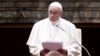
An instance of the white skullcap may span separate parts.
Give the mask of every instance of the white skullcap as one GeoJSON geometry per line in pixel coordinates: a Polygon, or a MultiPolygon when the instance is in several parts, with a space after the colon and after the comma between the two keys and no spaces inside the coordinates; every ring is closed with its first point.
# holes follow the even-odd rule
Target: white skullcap
{"type": "Polygon", "coordinates": [[[58,2],[53,2],[48,6],[54,6],[60,8],[61,12],[62,10],[62,5],[58,2]]]}

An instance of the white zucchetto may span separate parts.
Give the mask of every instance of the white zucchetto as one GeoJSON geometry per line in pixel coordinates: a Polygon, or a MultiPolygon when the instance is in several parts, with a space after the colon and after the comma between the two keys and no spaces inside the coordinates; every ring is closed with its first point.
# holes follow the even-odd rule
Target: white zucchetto
{"type": "Polygon", "coordinates": [[[48,6],[52,6],[60,8],[61,12],[62,11],[62,7],[61,3],[57,2],[53,2],[48,6]]]}

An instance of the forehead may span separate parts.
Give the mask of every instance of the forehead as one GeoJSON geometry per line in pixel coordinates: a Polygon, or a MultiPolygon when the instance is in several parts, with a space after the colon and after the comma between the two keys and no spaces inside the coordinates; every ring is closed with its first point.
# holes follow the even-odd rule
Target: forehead
{"type": "Polygon", "coordinates": [[[52,11],[59,12],[61,11],[60,8],[54,6],[50,6],[48,9],[48,11],[52,11]]]}

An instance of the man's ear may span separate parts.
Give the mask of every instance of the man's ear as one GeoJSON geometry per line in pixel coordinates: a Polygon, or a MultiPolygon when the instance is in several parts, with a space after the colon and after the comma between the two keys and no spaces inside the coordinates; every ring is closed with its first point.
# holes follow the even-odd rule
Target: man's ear
{"type": "Polygon", "coordinates": [[[63,17],[63,12],[62,10],[60,16],[63,17]]]}

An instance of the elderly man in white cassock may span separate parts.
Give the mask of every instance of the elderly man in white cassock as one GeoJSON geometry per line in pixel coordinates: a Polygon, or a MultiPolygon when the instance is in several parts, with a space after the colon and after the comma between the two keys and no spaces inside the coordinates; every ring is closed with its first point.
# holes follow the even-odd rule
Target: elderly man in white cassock
{"type": "MultiPolygon", "coordinates": [[[[66,56],[80,56],[81,51],[80,48],[81,48],[72,38],[72,36],[75,40],[79,41],[77,34],[76,28],[74,24],[62,18],[61,17],[61,16],[63,13],[62,5],[58,2],[53,2],[49,5],[48,10],[48,17],[34,24],[34,25],[31,31],[29,38],[27,42],[28,47],[29,45],[29,50],[32,55],[41,56],[40,53],[40,52],[44,50],[42,44],[44,42],[59,42],[63,43],[63,48],[61,49],[65,51],[66,49],[67,54],[66,52],[66,56]],[[68,33],[65,33],[66,32],[68,33]]],[[[54,56],[58,56],[58,55],[60,56],[62,56],[58,54],[60,54],[60,52],[54,51],[48,51],[47,49],[47,54],[44,55],[47,56],[53,56],[54,53],[54,56]]]]}

